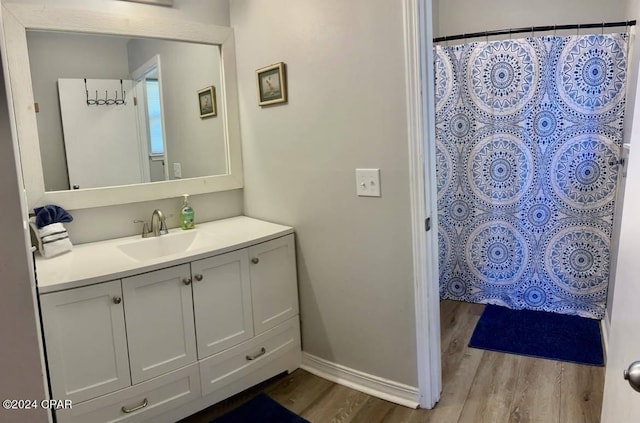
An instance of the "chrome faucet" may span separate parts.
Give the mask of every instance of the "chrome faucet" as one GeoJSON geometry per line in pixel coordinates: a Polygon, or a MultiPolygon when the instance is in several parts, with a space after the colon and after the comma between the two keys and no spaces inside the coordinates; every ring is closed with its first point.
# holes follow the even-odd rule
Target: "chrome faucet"
{"type": "Polygon", "coordinates": [[[143,223],[142,236],[144,238],[151,236],[157,237],[161,235],[167,234],[169,232],[166,223],[165,217],[163,213],[160,209],[155,209],[152,214],[151,221],[150,229],[146,221],[142,220],[134,220],[134,223],[143,223]]]}
{"type": "Polygon", "coordinates": [[[150,231],[155,237],[169,233],[167,228],[165,217],[163,213],[160,209],[155,209],[152,214],[150,226],[150,231]]]}

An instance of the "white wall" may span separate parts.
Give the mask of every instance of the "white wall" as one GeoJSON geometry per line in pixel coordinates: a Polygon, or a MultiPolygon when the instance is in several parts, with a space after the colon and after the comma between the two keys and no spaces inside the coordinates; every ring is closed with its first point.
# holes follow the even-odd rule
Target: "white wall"
{"type": "Polygon", "coordinates": [[[245,181],[245,211],[247,215],[292,225],[296,228],[303,343],[304,351],[347,367],[410,385],[417,386],[407,132],[403,38],[403,11],[399,2],[383,0],[264,1],[252,0],[235,0],[231,3],[231,22],[236,34],[245,181]],[[289,103],[262,108],[257,105],[255,70],[278,61],[287,63],[289,103]],[[382,198],[356,197],[354,170],[358,167],[380,167],[382,198]]]}
{"type": "Polygon", "coordinates": [[[439,12],[440,8],[439,4],[439,0],[432,0],[432,10],[427,12],[427,16],[431,16],[432,32],[433,36],[435,37],[439,36],[440,31],[439,28],[440,23],[439,22],[439,12]]]}
{"type": "MultiPolygon", "coordinates": [[[[638,43],[638,25],[630,29],[630,46],[628,56],[627,94],[625,114],[626,117],[624,127],[624,143],[630,143],[631,128],[633,120],[637,84],[639,70],[640,52],[640,43],[638,43]]],[[[636,0],[625,0],[627,4],[626,13],[626,19],[631,20],[640,20],[640,1],[636,0]]]]}
{"type": "Polygon", "coordinates": [[[27,37],[34,95],[34,99],[39,105],[39,111],[36,115],[37,119],[44,177],[46,191],[69,190],[69,184],[58,94],[57,82],[59,78],[127,79],[129,74],[128,70],[126,44],[127,39],[115,37],[87,37],[49,32],[28,32],[27,37]]]}
{"type": "MultiPolygon", "coordinates": [[[[158,208],[163,211],[169,228],[176,228],[180,226],[179,213],[182,207],[183,197],[175,197],[156,201],[135,203],[105,207],[75,210],[71,212],[74,218],[73,222],[66,224],[70,238],[74,244],[78,244],[100,240],[122,237],[141,233],[142,225],[132,221],[143,219],[149,222],[154,209],[158,208]]],[[[216,193],[190,196],[189,201],[195,211],[196,224],[200,222],[205,222],[243,214],[243,207],[242,190],[233,190],[216,193]]]]}
{"type": "Polygon", "coordinates": [[[223,108],[218,107],[218,115],[214,117],[200,118],[197,91],[212,85],[216,87],[217,102],[219,106],[221,84],[220,49],[216,46],[188,43],[169,42],[160,40],[134,39],[128,43],[129,70],[133,73],[156,54],[160,54],[161,68],[161,81],[163,93],[163,106],[165,114],[165,137],[170,179],[174,179],[173,163],[181,163],[182,178],[222,174],[227,173],[224,131],[224,121],[223,108]]]}
{"type": "Polygon", "coordinates": [[[592,23],[627,20],[627,4],[629,0],[539,0],[535,1],[525,0],[498,0],[484,1],[462,0],[434,0],[438,7],[433,9],[438,15],[438,25],[434,28],[439,31],[434,33],[434,37],[502,29],[560,24],[592,23]]]}
{"type": "MultiPolygon", "coordinates": [[[[0,341],[0,399],[36,399],[41,400],[45,398],[44,369],[42,365],[40,352],[39,329],[36,317],[33,290],[33,280],[30,271],[32,265],[25,244],[25,230],[24,221],[26,217],[21,196],[19,170],[16,165],[17,146],[12,143],[4,79],[0,68],[0,182],[0,197],[3,203],[0,224],[1,239],[0,246],[0,341]]],[[[16,423],[35,423],[48,421],[44,409],[30,410],[6,410],[0,407],[0,421],[16,423]]]]}

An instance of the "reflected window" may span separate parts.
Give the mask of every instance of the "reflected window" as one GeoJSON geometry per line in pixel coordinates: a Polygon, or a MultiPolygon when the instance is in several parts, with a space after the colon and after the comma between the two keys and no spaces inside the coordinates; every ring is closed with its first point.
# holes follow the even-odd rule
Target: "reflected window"
{"type": "Polygon", "coordinates": [[[157,79],[145,79],[146,91],[146,98],[147,112],[149,127],[149,146],[151,155],[164,155],[164,146],[162,126],[162,121],[159,84],[157,79]]]}

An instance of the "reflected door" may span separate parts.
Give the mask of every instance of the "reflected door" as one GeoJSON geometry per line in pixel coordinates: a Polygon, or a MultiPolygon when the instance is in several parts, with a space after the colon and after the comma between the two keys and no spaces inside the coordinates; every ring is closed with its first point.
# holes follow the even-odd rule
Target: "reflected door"
{"type": "Polygon", "coordinates": [[[88,79],[85,86],[85,79],[58,79],[58,84],[65,148],[71,189],[124,185],[147,182],[143,166],[148,166],[138,138],[136,107],[133,100],[131,80],[114,80],[88,79]]]}

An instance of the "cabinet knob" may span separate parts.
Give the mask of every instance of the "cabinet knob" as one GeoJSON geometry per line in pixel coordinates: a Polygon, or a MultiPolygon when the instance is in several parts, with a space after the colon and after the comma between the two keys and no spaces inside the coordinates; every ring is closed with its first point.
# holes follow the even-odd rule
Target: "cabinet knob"
{"type": "Polygon", "coordinates": [[[202,281],[203,279],[203,275],[201,274],[195,274],[194,276],[197,282],[198,281],[202,281]]]}
{"type": "Polygon", "coordinates": [[[252,258],[251,261],[254,264],[258,264],[259,262],[259,258],[255,257],[256,258],[252,258]]]}
{"type": "Polygon", "coordinates": [[[183,278],[182,281],[185,284],[183,285],[187,285],[191,284],[192,281],[191,278],[183,278]]]}
{"type": "Polygon", "coordinates": [[[114,296],[113,299],[113,303],[118,304],[120,304],[122,300],[121,297],[117,296],[114,296]]]}

